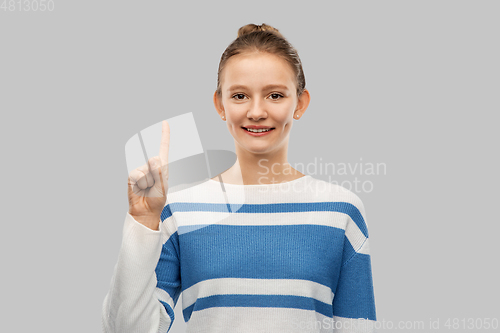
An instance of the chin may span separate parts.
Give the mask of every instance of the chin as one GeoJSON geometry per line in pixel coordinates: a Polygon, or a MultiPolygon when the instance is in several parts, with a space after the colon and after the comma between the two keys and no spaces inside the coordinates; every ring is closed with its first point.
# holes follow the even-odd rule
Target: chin
{"type": "Polygon", "coordinates": [[[277,149],[278,147],[275,145],[264,144],[266,145],[241,145],[242,148],[246,151],[253,154],[267,154],[271,153],[277,149]]]}

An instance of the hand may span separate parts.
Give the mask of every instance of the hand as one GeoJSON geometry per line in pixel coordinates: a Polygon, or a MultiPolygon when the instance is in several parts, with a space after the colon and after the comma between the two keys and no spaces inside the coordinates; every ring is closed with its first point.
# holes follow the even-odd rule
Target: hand
{"type": "Polygon", "coordinates": [[[158,230],[162,211],[165,205],[166,201],[168,173],[168,157],[170,134],[170,129],[167,121],[162,121],[162,132],[159,156],[151,157],[147,163],[131,172],[128,179],[128,188],[129,214],[133,216],[138,222],[154,230],[158,230]]]}

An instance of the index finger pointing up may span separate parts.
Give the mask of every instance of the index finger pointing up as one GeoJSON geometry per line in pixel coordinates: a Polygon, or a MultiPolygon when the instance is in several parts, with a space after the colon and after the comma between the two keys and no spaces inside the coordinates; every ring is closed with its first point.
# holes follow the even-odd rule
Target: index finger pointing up
{"type": "Polygon", "coordinates": [[[170,140],[170,130],[168,122],[166,120],[162,121],[162,134],[161,139],[160,150],[159,154],[161,161],[162,165],[167,165],[168,163],[169,142],[170,140]]]}

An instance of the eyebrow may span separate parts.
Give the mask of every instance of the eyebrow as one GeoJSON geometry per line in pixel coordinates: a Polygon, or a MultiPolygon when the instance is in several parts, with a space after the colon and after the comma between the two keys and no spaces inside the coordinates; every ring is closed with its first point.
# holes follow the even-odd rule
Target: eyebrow
{"type": "MultiPolygon", "coordinates": [[[[271,84],[264,87],[262,88],[265,90],[278,88],[279,89],[287,90],[288,92],[288,87],[284,85],[276,84],[271,84]]],[[[229,92],[239,89],[248,89],[248,87],[244,85],[233,85],[228,89],[228,93],[229,92]]]]}

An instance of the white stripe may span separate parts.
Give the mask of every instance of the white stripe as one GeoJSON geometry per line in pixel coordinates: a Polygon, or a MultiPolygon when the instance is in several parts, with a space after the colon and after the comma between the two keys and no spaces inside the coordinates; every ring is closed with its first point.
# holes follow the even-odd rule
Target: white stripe
{"type": "Polygon", "coordinates": [[[201,281],[182,292],[182,300],[183,308],[189,307],[199,298],[215,295],[229,294],[266,295],[291,295],[309,297],[328,304],[332,304],[334,295],[330,288],[321,284],[312,281],[295,279],[261,279],[239,278],[220,278],[201,281]]]}
{"type": "MultiPolygon", "coordinates": [[[[359,202],[359,198],[352,192],[341,186],[311,177],[307,179],[301,180],[295,185],[275,184],[268,186],[254,186],[250,185],[245,187],[225,184],[224,188],[230,204],[263,204],[287,202],[348,202],[354,204],[359,202]]],[[[226,203],[226,199],[220,183],[213,181],[206,181],[195,186],[189,187],[183,190],[167,193],[167,202],[192,202],[215,203],[226,203]]]]}
{"type": "Polygon", "coordinates": [[[209,308],[197,311],[195,315],[187,322],[186,333],[201,333],[224,332],[250,333],[261,332],[284,333],[306,333],[310,332],[319,333],[333,333],[333,319],[311,310],[307,310],[291,308],[277,308],[269,307],[265,308],[245,307],[225,307],[223,308],[209,308]]]}
{"type": "Polygon", "coordinates": [[[173,215],[171,215],[160,223],[159,228],[162,234],[162,243],[164,244],[170,237],[173,234],[177,231],[178,227],[178,225],[173,215]]]}
{"type": "Polygon", "coordinates": [[[293,212],[273,213],[239,213],[207,212],[208,211],[199,212],[193,211],[185,212],[176,211],[174,215],[179,227],[185,226],[218,224],[227,225],[253,226],[278,225],[296,225],[301,224],[322,225],[345,229],[347,222],[350,218],[347,214],[338,212],[322,211],[293,212]]]}
{"type": "Polygon", "coordinates": [[[369,255],[370,254],[369,243],[369,239],[366,239],[366,240],[362,246],[361,249],[360,249],[357,251],[358,253],[367,254],[369,255]]]}
{"type": "Polygon", "coordinates": [[[359,252],[360,247],[362,246],[366,239],[367,239],[354,221],[349,217],[349,222],[345,230],[345,234],[355,251],[359,252]]]}
{"type": "Polygon", "coordinates": [[[164,290],[160,288],[156,287],[154,293],[158,300],[159,300],[168,304],[171,308],[172,309],[174,309],[174,304],[173,300],[168,293],[164,290]]]}

